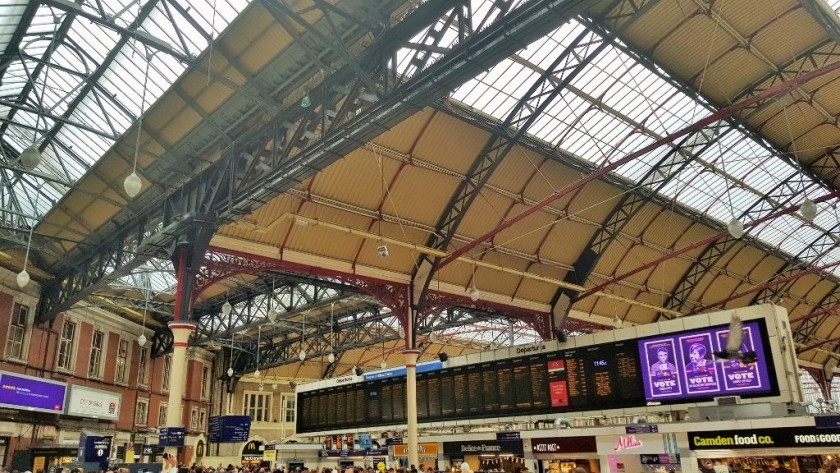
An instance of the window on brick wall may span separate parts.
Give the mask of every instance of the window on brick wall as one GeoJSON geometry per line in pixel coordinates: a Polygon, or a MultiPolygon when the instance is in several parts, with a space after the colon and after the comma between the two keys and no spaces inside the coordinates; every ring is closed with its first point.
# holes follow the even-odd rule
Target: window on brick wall
{"type": "Polygon", "coordinates": [[[128,375],[128,364],[127,360],[128,356],[128,340],[120,339],[118,343],[115,378],[115,382],[123,384],[127,383],[128,375]]]}
{"type": "Polygon", "coordinates": [[[71,321],[64,321],[60,334],[57,358],[57,367],[61,369],[70,371],[73,367],[74,342],[76,330],[76,324],[71,321]]]}
{"type": "Polygon", "coordinates": [[[168,403],[163,403],[163,402],[159,405],[158,420],[157,426],[166,426],[168,406],[168,403]]]}
{"type": "Polygon", "coordinates": [[[163,359],[162,389],[164,391],[168,391],[170,387],[170,380],[171,364],[172,358],[171,360],[171,355],[166,355],[163,359]]]}
{"type": "Polygon", "coordinates": [[[6,357],[20,360],[24,359],[24,353],[26,329],[28,321],[29,308],[20,304],[15,303],[13,307],[12,313],[6,346],[6,357]]]}
{"type": "Polygon", "coordinates": [[[140,425],[146,425],[148,420],[148,414],[149,400],[146,398],[138,398],[136,403],[135,420],[135,424],[140,425]]]}
{"type": "Polygon", "coordinates": [[[142,347],[139,352],[140,360],[139,358],[137,384],[141,386],[147,386],[148,380],[148,364],[149,354],[148,347],[142,347]]]}
{"type": "Polygon", "coordinates": [[[95,330],[91,340],[91,349],[89,363],[88,376],[97,378],[101,376],[102,359],[105,337],[105,333],[101,331],[95,330]]]}
{"type": "Polygon", "coordinates": [[[246,391],[244,395],[244,405],[243,414],[251,417],[253,422],[266,422],[270,420],[270,409],[271,393],[255,392],[246,391]]]}

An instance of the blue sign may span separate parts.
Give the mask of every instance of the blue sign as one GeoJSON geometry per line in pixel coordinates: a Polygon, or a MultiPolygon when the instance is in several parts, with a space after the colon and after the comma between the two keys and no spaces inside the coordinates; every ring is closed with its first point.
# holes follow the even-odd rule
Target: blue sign
{"type": "Polygon", "coordinates": [[[0,372],[0,406],[26,410],[56,413],[63,413],[66,393],[66,384],[53,381],[42,380],[37,378],[6,372],[0,372]]]}
{"type": "Polygon", "coordinates": [[[373,447],[371,435],[369,434],[360,434],[359,437],[359,443],[360,449],[364,450],[368,450],[372,448],[373,447]]]}
{"type": "Polygon", "coordinates": [[[814,416],[815,424],[816,428],[840,428],[840,416],[832,415],[826,416],[814,416]]]}
{"type": "Polygon", "coordinates": [[[633,434],[654,433],[658,433],[658,425],[654,424],[639,424],[637,425],[629,425],[625,426],[626,434],[633,434]]]}
{"type": "Polygon", "coordinates": [[[95,435],[82,432],[80,436],[79,463],[98,463],[102,469],[107,468],[111,449],[112,437],[108,436],[95,435]]]}
{"type": "MultiPolygon", "coordinates": [[[[406,377],[406,367],[399,367],[396,368],[365,374],[363,379],[366,381],[386,379],[398,377],[406,377]]],[[[443,368],[443,363],[440,361],[433,361],[431,362],[421,363],[416,365],[416,373],[421,373],[439,370],[443,368]]]]}
{"type": "Polygon", "coordinates": [[[159,438],[159,446],[164,447],[183,447],[185,439],[185,427],[164,427],[160,429],[159,438]]]}
{"type": "Polygon", "coordinates": [[[217,443],[227,443],[246,442],[250,436],[251,416],[210,416],[208,424],[208,442],[217,443]]]}

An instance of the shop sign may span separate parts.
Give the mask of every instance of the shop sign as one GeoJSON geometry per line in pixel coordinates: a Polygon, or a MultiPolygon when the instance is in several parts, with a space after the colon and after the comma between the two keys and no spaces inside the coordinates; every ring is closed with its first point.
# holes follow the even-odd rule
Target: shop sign
{"type": "Polygon", "coordinates": [[[638,425],[631,425],[625,426],[625,433],[628,434],[658,433],[658,425],[654,424],[642,424],[638,425]]]}
{"type": "Polygon", "coordinates": [[[569,437],[547,438],[537,438],[531,440],[531,445],[532,453],[537,454],[568,453],[589,453],[597,451],[596,440],[594,436],[587,436],[585,437],[569,437]]]}
{"type": "Polygon", "coordinates": [[[262,457],[264,461],[269,461],[271,462],[276,461],[277,454],[277,450],[270,450],[266,449],[263,453],[263,457],[262,457]]]}
{"type": "Polygon", "coordinates": [[[824,429],[829,428],[840,428],[840,416],[832,415],[834,416],[820,416],[814,417],[816,426],[818,428],[824,429]]]}
{"type": "Polygon", "coordinates": [[[635,435],[628,435],[624,436],[620,436],[617,441],[615,447],[612,449],[616,452],[643,447],[643,442],[635,437],[635,435]]]}
{"type": "Polygon", "coordinates": [[[689,432],[689,449],[694,450],[721,450],[759,448],[765,447],[774,449],[783,448],[810,447],[840,447],[840,429],[820,429],[813,427],[797,427],[793,428],[772,428],[757,430],[744,430],[732,431],[721,434],[720,432],[689,432]]]}
{"type": "Polygon", "coordinates": [[[444,442],[443,445],[444,454],[448,456],[457,455],[503,454],[523,455],[523,449],[521,440],[515,441],[475,441],[453,442],[444,442]]]}
{"type": "Polygon", "coordinates": [[[120,394],[112,392],[75,385],[71,385],[65,413],[69,415],[115,420],[119,419],[121,398],[120,394]]]}
{"type": "Polygon", "coordinates": [[[496,432],[496,440],[520,440],[520,432],[516,431],[510,432],[496,432]]]}
{"type": "Polygon", "coordinates": [[[641,464],[645,465],[668,464],[680,464],[680,458],[678,454],[640,454],[640,460],[641,464]]]}
{"type": "MultiPolygon", "coordinates": [[[[419,455],[432,456],[430,455],[438,456],[438,443],[419,443],[417,447],[417,451],[419,455]]],[[[405,444],[401,444],[399,445],[394,445],[394,457],[408,457],[408,446],[405,444]]]]}

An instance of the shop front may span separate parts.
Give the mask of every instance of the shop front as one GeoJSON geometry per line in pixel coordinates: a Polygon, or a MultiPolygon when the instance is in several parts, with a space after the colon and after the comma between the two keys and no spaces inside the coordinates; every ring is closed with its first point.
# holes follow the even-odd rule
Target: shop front
{"type": "MultiPolygon", "coordinates": [[[[616,436],[599,436],[597,440],[597,450],[599,455],[602,473],[680,473],[684,470],[681,462],[680,445],[686,445],[686,433],[660,433],[656,432],[642,433],[635,433],[635,427],[628,427],[628,434],[616,436]]],[[[655,430],[656,425],[645,426],[646,430],[655,430]]]]}
{"type": "Polygon", "coordinates": [[[835,471],[840,467],[840,428],[794,427],[783,427],[719,432],[689,432],[689,447],[696,461],[698,470],[702,473],[815,473],[835,471]]]}
{"type": "Polygon", "coordinates": [[[467,462],[473,471],[480,472],[498,472],[515,473],[522,469],[525,465],[522,440],[488,440],[480,441],[443,442],[443,454],[448,460],[450,469],[458,469],[462,462],[467,462]]]}
{"type": "MultiPolygon", "coordinates": [[[[437,461],[439,452],[438,443],[419,443],[417,448],[418,452],[418,462],[425,468],[430,466],[437,470],[438,468],[437,461]]],[[[407,463],[408,451],[408,446],[405,444],[395,444],[393,447],[393,456],[400,461],[400,465],[407,463]]]]}
{"type": "Polygon", "coordinates": [[[251,440],[245,444],[241,454],[241,461],[243,466],[263,466],[263,453],[265,449],[263,442],[256,440],[251,440]]]}
{"type": "Polygon", "coordinates": [[[600,473],[600,467],[595,436],[580,436],[578,437],[565,437],[537,438],[531,439],[531,451],[537,463],[539,473],[571,473],[576,467],[581,467],[588,473],[600,473]]]}

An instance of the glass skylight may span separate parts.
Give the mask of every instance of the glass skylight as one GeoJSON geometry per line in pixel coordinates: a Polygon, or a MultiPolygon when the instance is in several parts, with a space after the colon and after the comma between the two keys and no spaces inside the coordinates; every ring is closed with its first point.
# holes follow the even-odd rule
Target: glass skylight
{"type": "MultiPolygon", "coordinates": [[[[104,13],[106,20],[91,21],[78,15],[74,17],[59,9],[44,4],[39,7],[19,46],[20,54],[7,66],[0,88],[0,125],[4,141],[18,152],[34,142],[41,144],[48,133],[48,144],[37,172],[51,179],[27,175],[17,179],[13,170],[2,167],[0,172],[18,195],[35,195],[40,188],[43,195],[35,209],[35,199],[22,200],[17,211],[26,215],[42,216],[67,192],[137,119],[142,109],[147,110],[188,66],[172,55],[188,58],[197,57],[248,4],[251,0],[150,0],[146,1],[116,0],[107,2],[84,2],[81,7],[84,12],[98,18],[104,13]],[[141,10],[152,9],[140,22],[139,33],[131,33],[130,26],[135,23],[141,10]],[[138,37],[171,48],[172,53],[148,47],[138,37]],[[140,103],[149,58],[149,73],[145,104],[140,103]],[[55,32],[59,33],[60,41],[51,41],[55,32]],[[102,75],[95,81],[91,78],[94,74],[102,75]],[[112,21],[116,28],[104,24],[112,21]]],[[[12,38],[28,2],[12,1],[0,6],[0,53],[7,53],[12,38]]]]}
{"type": "MultiPolygon", "coordinates": [[[[531,135],[598,166],[614,162],[643,147],[709,116],[714,111],[708,104],[696,101],[613,45],[608,45],[587,64],[528,130],[531,135]]],[[[752,211],[743,220],[745,224],[779,209],[801,203],[806,195],[812,199],[829,193],[828,189],[801,173],[800,169],[783,160],[740,130],[724,122],[690,138],[693,145],[684,149],[679,159],[673,155],[674,145],[663,146],[619,167],[616,173],[643,186],[650,182],[642,179],[669,153],[671,161],[690,158],[690,162],[660,190],[663,195],[724,224],[735,216],[740,218],[759,201],[774,198],[774,191],[783,179],[799,174],[805,183],[792,199],[784,202],[773,200],[759,212],[752,211]]],[[[582,43],[598,44],[604,40],[577,21],[570,21],[558,29],[455,90],[452,98],[503,121],[542,72],[582,34],[586,35],[582,43]]],[[[820,265],[839,260],[840,249],[817,255],[804,251],[829,228],[838,225],[837,215],[825,204],[820,204],[818,216],[813,225],[806,224],[796,213],[778,218],[747,233],[791,255],[804,255],[811,264],[820,265]]],[[[579,55],[591,54],[592,49],[575,51],[579,55]]]]}

